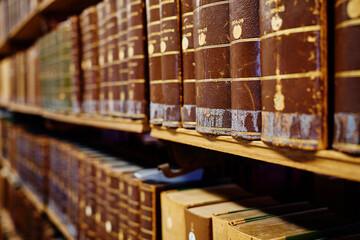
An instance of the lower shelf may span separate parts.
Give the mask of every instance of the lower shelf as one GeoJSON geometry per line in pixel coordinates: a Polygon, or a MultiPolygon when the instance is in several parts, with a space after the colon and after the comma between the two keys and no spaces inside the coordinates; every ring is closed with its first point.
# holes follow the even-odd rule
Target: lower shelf
{"type": "Polygon", "coordinates": [[[161,139],[213,150],[223,152],[267,162],[281,165],[332,176],[360,182],[360,157],[353,156],[333,150],[323,150],[315,152],[311,152],[280,148],[274,148],[260,141],[237,141],[229,136],[213,136],[203,135],[194,130],[185,129],[181,128],[177,129],[170,129],[163,127],[152,127],[151,136],[161,139]]]}

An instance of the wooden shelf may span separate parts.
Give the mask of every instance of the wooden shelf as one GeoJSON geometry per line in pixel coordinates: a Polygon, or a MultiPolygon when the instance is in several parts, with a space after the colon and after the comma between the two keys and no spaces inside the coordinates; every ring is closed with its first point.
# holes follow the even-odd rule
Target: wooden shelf
{"type": "Polygon", "coordinates": [[[182,129],[169,129],[162,127],[153,127],[151,131],[151,136],[161,139],[213,150],[232,154],[276,164],[304,170],[312,172],[360,182],[360,157],[349,155],[333,150],[323,150],[315,152],[311,152],[272,147],[260,141],[237,141],[229,136],[217,136],[211,137],[203,135],[194,130],[182,129]]]}
{"type": "Polygon", "coordinates": [[[60,220],[56,214],[48,207],[46,207],[44,212],[48,217],[50,220],[57,228],[63,235],[67,240],[73,240],[74,238],[69,232],[67,228],[60,220]]]}
{"type": "Polygon", "coordinates": [[[146,132],[150,130],[149,124],[143,120],[138,120],[124,119],[108,117],[100,117],[81,115],[75,115],[59,113],[37,107],[10,103],[12,104],[2,105],[9,110],[15,112],[27,114],[36,115],[49,119],[62,122],[79,125],[88,126],[107,129],[132,132],[139,133],[146,132]]]}
{"type": "Polygon", "coordinates": [[[12,29],[7,38],[0,43],[0,59],[5,57],[17,51],[17,49],[21,49],[29,45],[45,33],[47,29],[44,19],[48,16],[56,16],[57,12],[62,16],[68,16],[72,14],[79,13],[87,7],[100,2],[100,0],[89,0],[85,1],[73,0],[44,0],[41,4],[13,29],[12,29]]]}

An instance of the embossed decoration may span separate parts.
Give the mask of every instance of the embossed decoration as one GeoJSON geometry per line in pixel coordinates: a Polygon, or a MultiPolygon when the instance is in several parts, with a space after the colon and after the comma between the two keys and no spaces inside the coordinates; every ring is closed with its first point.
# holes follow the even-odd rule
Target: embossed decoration
{"type": "Polygon", "coordinates": [[[202,46],[206,43],[206,35],[204,33],[200,33],[198,39],[199,45],[202,46]]]}
{"type": "Polygon", "coordinates": [[[154,52],[154,45],[153,44],[149,44],[148,48],[148,52],[151,56],[154,52]]]}
{"type": "Polygon", "coordinates": [[[348,17],[352,18],[356,18],[360,17],[360,0],[350,0],[347,6],[347,13],[348,17]]]}
{"type": "Polygon", "coordinates": [[[278,31],[281,28],[283,21],[278,14],[277,14],[273,16],[271,20],[271,24],[272,28],[274,31],[278,31]]]}
{"type": "Polygon", "coordinates": [[[163,41],[161,41],[160,46],[161,49],[160,49],[163,54],[166,50],[166,43],[163,41]]]}
{"type": "Polygon", "coordinates": [[[242,27],[239,25],[235,25],[233,29],[233,36],[235,39],[239,39],[241,37],[242,33],[242,27]]]}
{"type": "Polygon", "coordinates": [[[106,221],[105,226],[106,232],[110,233],[112,230],[112,225],[110,221],[106,221]]]}
{"type": "Polygon", "coordinates": [[[185,35],[182,40],[182,49],[184,50],[188,49],[189,43],[189,41],[187,37],[185,35]]]}
{"type": "Polygon", "coordinates": [[[133,47],[129,47],[128,50],[128,55],[129,57],[133,57],[134,55],[134,48],[133,47]]]}
{"type": "Polygon", "coordinates": [[[124,48],[122,48],[119,53],[119,58],[120,60],[124,60],[125,56],[125,52],[124,48]]]}

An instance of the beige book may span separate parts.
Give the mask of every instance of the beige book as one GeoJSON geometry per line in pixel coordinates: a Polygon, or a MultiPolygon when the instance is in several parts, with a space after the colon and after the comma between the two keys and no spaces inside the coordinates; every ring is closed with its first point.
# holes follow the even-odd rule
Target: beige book
{"type": "Polygon", "coordinates": [[[320,233],[323,230],[334,228],[343,225],[348,224],[349,222],[325,208],[316,209],[290,214],[284,215],[280,217],[275,217],[249,222],[245,224],[238,224],[228,228],[228,239],[235,240],[283,240],[290,239],[296,235],[296,239],[303,239],[302,235],[306,240],[305,236],[312,235],[316,233],[320,233]]]}
{"type": "Polygon", "coordinates": [[[10,58],[5,58],[7,59],[3,59],[0,64],[0,82],[1,80],[0,87],[0,97],[1,97],[0,101],[3,103],[8,103],[10,100],[10,95],[11,89],[10,85],[11,75],[11,65],[10,67],[11,62],[10,58]]]}
{"type": "Polygon", "coordinates": [[[236,225],[252,221],[259,219],[269,218],[275,216],[308,210],[313,208],[312,205],[306,202],[297,202],[299,203],[294,203],[278,205],[269,207],[263,206],[258,205],[257,208],[240,209],[231,211],[224,213],[220,213],[212,215],[212,220],[213,240],[219,240],[228,239],[228,231],[229,225],[236,225]]]}
{"type": "Polygon", "coordinates": [[[231,201],[207,205],[196,207],[191,207],[185,210],[186,234],[189,238],[189,239],[204,240],[212,239],[212,215],[215,214],[240,210],[243,210],[255,207],[261,207],[270,206],[278,204],[278,202],[268,196],[262,196],[264,197],[248,198],[235,201],[231,201]]]}
{"type": "Polygon", "coordinates": [[[200,188],[184,190],[174,190],[166,191],[161,193],[161,206],[162,228],[162,239],[170,240],[187,240],[185,222],[185,208],[190,207],[212,204],[231,200],[243,198],[252,196],[251,194],[235,184],[229,184],[225,185],[204,188],[200,188]]]}

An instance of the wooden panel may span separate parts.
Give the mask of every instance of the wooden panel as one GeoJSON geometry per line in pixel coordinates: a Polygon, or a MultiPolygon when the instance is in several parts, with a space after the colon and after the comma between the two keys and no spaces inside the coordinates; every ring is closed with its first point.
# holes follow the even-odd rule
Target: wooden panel
{"type": "Polygon", "coordinates": [[[161,139],[218,151],[272,163],[295,168],[313,172],[332,176],[360,182],[360,157],[349,155],[333,150],[323,150],[315,152],[310,152],[280,148],[271,147],[260,141],[237,141],[228,136],[213,136],[203,135],[194,130],[180,129],[167,129],[163,127],[153,127],[151,131],[151,136],[161,139]]]}

